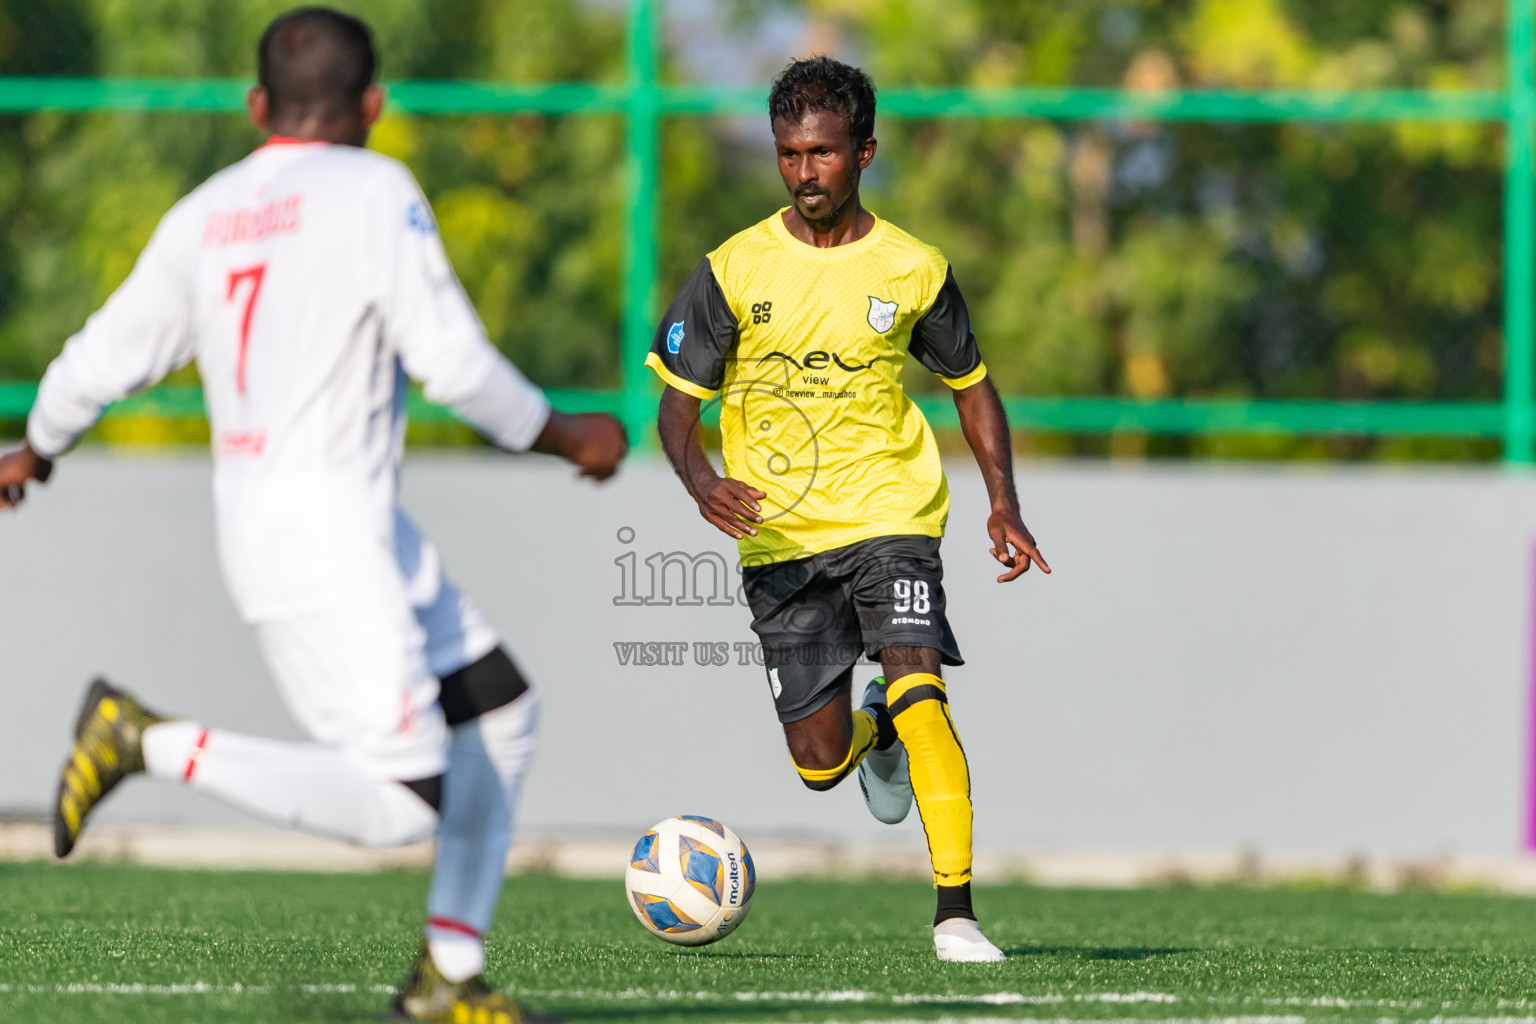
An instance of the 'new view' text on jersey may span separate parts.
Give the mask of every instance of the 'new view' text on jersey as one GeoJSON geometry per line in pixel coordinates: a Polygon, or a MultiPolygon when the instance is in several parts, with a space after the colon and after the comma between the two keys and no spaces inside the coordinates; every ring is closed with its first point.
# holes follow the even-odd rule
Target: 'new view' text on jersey
{"type": "Polygon", "coordinates": [[[276,140],[206,181],[165,215],[127,281],[67,344],[42,381],[28,425],[28,441],[45,458],[68,450],[109,405],[197,359],[212,432],[221,561],[233,597],[247,620],[268,619],[402,587],[396,549],[396,493],[408,376],[423,383],[428,398],[452,406],[483,434],[508,450],[527,449],[547,422],[548,406],[541,392],[491,345],[443,250],[430,208],[408,169],[390,158],[352,147],[276,140]]]}
{"type": "Polygon", "coordinates": [[[702,261],[664,315],[647,362],[670,386],[706,401],[718,396],[726,473],[768,493],[757,537],[745,536],[738,542],[744,561],[763,563],[803,557],[880,536],[911,535],[942,536],[950,500],[933,431],[901,386],[902,368],[909,353],[956,390],[978,383],[986,374],[958,286],[943,254],[882,219],[858,241],[825,249],[803,243],[788,233],[781,211],[727,241],[702,261]]]}

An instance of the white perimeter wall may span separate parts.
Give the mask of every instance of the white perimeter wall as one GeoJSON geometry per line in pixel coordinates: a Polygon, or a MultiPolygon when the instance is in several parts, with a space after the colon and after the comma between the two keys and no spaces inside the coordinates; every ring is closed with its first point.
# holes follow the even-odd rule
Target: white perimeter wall
{"type": "MultiPolygon", "coordinates": [[[[1525,836],[1535,484],[1489,472],[1021,464],[1026,516],[1057,572],[999,587],[986,549],[984,489],[962,459],[950,458],[954,499],[946,555],[951,616],[969,664],[950,673],[953,712],[972,761],[978,845],[995,849],[1267,850],[1400,855],[1514,853],[1525,836]]],[[[730,544],[702,523],[664,465],[637,460],[616,484],[598,490],[545,459],[423,457],[408,464],[404,499],[547,696],[543,749],[521,812],[529,831],[636,831],[674,812],[714,814],[753,834],[922,845],[916,817],[892,831],[869,819],[852,784],[826,795],[804,792],[790,766],[759,667],[621,667],[612,644],[627,641],[750,641],[745,607],[617,607],[620,555],[715,548],[736,564],[730,544]]],[[[297,737],[221,587],[214,561],[207,460],[194,456],[114,459],[87,452],[69,458],[19,515],[0,517],[0,809],[40,810],[47,804],[83,683],[98,671],[137,688],[152,705],[241,730],[297,737]]],[[[102,810],[103,821],[244,824],[243,816],[176,788],[135,781],[102,810]]]]}

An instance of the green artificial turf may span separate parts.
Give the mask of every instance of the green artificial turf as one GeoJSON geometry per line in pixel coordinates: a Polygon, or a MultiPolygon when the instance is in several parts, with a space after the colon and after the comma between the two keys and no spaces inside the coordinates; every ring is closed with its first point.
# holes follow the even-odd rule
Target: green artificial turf
{"type": "MultiPolygon", "coordinates": [[[[872,880],[760,883],[749,920],[725,941],[695,951],[671,947],[643,932],[626,907],[620,883],[527,876],[511,879],[489,944],[491,980],[514,987],[529,1005],[578,1021],[851,1021],[997,1018],[1303,1021],[1531,1020],[1536,1014],[1536,901],[1495,895],[1185,888],[1123,891],[1048,890],[1023,886],[977,887],[977,904],[991,937],[1011,954],[1003,965],[948,965],[935,962],[926,928],[932,893],[921,884],[872,880]]],[[[420,874],[336,875],[240,872],[181,872],[118,866],[0,865],[0,1022],[151,1022],[364,1021],[378,1018],[414,953],[427,879],[420,874]]]]}

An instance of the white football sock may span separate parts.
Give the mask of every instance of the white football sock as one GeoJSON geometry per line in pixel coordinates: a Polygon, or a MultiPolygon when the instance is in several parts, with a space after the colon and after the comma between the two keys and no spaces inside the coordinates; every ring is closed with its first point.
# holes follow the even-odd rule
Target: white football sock
{"type": "Polygon", "coordinates": [[[425,933],[433,962],[444,978],[451,982],[462,982],[484,972],[486,960],[482,935],[456,922],[442,918],[430,918],[425,933]]]}
{"type": "Polygon", "coordinates": [[[429,900],[427,938],[436,966],[451,981],[460,981],[479,973],[485,964],[480,936],[489,928],[500,893],[512,837],[513,818],[521,782],[535,750],[540,698],[532,689],[510,703],[452,728],[444,802],[429,900]],[[475,955],[470,957],[465,943],[473,941],[475,955]]]}
{"type": "Polygon", "coordinates": [[[142,735],[146,772],[154,778],[190,785],[285,827],[366,846],[398,846],[421,841],[433,835],[439,816],[424,800],[397,781],[372,778],[338,750],[316,744],[291,743],[209,729],[190,721],[172,721],[149,726],[142,735]]]}

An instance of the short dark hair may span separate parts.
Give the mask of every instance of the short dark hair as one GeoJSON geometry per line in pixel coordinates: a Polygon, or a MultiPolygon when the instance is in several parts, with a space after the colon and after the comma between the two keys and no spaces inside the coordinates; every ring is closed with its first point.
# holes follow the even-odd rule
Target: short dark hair
{"type": "Polygon", "coordinates": [[[770,121],[785,120],[790,123],[799,123],[809,111],[824,111],[840,115],[847,119],[853,140],[857,144],[873,137],[876,105],[874,84],[861,69],[822,55],[791,62],[775,79],[769,97],[770,121]]]}
{"type": "Polygon", "coordinates": [[[343,116],[358,103],[377,75],[378,64],[370,31],[360,19],[325,7],[304,7],[287,12],[272,22],[263,34],[258,47],[258,82],[267,92],[272,116],[315,112],[327,116],[343,116]]]}

